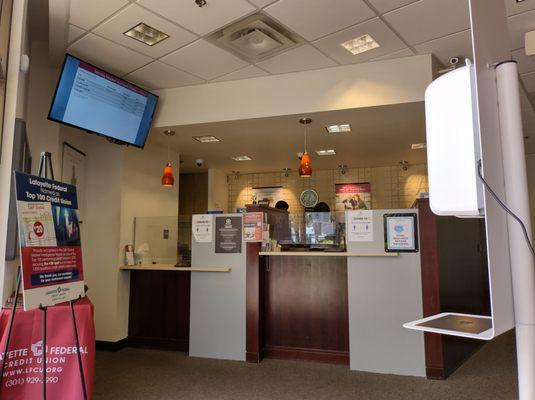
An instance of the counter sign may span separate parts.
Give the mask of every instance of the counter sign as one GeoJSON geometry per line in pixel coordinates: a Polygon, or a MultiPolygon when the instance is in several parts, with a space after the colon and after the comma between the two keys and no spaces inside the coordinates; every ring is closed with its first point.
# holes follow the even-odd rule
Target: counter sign
{"type": "Polygon", "coordinates": [[[417,213],[400,213],[398,214],[384,214],[385,249],[386,252],[418,252],[418,236],[417,213]]]}

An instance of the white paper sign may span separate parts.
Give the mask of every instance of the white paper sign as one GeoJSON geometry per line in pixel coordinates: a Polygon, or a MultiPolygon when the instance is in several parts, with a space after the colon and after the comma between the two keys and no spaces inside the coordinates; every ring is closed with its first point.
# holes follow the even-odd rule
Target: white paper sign
{"type": "Polygon", "coordinates": [[[373,242],[373,211],[369,210],[360,210],[356,211],[347,211],[347,242],[373,242]]]}
{"type": "Polygon", "coordinates": [[[402,251],[413,251],[417,250],[415,239],[415,220],[413,216],[386,216],[387,242],[387,251],[393,251],[397,250],[402,251]]]}
{"type": "Polygon", "coordinates": [[[196,242],[205,243],[212,242],[213,219],[212,216],[213,215],[206,214],[202,215],[193,215],[192,220],[192,231],[194,238],[196,242]]]}

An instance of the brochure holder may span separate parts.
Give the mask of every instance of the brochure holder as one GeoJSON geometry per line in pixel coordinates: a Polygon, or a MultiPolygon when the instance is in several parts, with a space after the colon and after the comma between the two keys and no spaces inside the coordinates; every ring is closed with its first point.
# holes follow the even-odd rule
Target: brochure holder
{"type": "MultiPolygon", "coordinates": [[[[22,269],[19,265],[17,273],[17,280],[14,300],[12,305],[5,347],[3,351],[4,356],[2,360],[0,371],[0,393],[2,388],[3,373],[8,349],[13,330],[15,316],[18,297],[21,285],[22,273],[22,269]]],[[[79,339],[74,308],[74,302],[77,300],[70,300],[69,303],[75,341],[76,351],[80,375],[81,384],[83,395],[83,399],[87,400],[87,392],[85,379],[80,351],[79,339]]],[[[40,305],[39,308],[42,312],[42,339],[43,345],[42,366],[43,370],[42,375],[42,392],[41,396],[43,400],[46,400],[46,332],[47,324],[46,320],[47,312],[47,307],[40,305]]],[[[54,176],[50,152],[42,152],[40,156],[39,177],[45,178],[54,179],[54,176]]]]}

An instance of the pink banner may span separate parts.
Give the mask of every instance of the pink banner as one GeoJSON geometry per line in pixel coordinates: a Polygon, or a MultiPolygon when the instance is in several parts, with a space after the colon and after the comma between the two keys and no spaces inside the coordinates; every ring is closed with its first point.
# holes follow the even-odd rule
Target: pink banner
{"type": "MultiPolygon", "coordinates": [[[[80,351],[89,400],[93,390],[95,358],[95,335],[93,319],[93,304],[86,298],[77,301],[74,306],[78,331],[80,348],[76,349],[70,308],[67,302],[47,308],[47,343],[46,356],[47,398],[57,400],[74,400],[83,399],[77,352],[80,351]]],[[[27,311],[17,308],[10,344],[6,356],[2,385],[0,389],[0,400],[41,400],[43,355],[42,336],[42,311],[38,309],[27,311]]],[[[11,313],[9,309],[2,309],[0,316],[0,350],[4,349],[7,336],[7,330],[11,313]]],[[[4,359],[4,354],[0,354],[0,360],[4,359]]]]}

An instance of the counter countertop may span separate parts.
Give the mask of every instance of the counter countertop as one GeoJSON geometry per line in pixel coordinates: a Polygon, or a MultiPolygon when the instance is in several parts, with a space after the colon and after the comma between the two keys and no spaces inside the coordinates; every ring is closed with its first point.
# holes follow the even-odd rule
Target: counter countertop
{"type": "Polygon", "coordinates": [[[301,256],[324,257],[397,257],[399,253],[395,253],[363,252],[330,252],[308,251],[280,251],[276,252],[259,252],[259,255],[264,256],[301,256]]]}
{"type": "Polygon", "coordinates": [[[232,268],[228,267],[175,267],[174,264],[150,264],[147,265],[121,266],[120,269],[128,271],[162,271],[185,272],[230,272],[232,268]]]}

